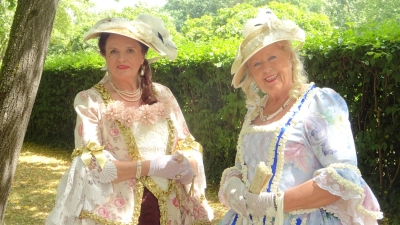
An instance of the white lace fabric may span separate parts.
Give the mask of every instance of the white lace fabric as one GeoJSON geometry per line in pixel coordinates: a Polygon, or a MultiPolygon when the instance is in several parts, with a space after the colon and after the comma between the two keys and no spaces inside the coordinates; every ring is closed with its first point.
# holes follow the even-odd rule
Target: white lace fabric
{"type": "Polygon", "coordinates": [[[353,166],[345,164],[334,164],[316,172],[313,179],[319,187],[329,192],[334,195],[342,197],[338,201],[324,207],[326,211],[331,213],[338,217],[344,224],[376,224],[376,218],[383,218],[382,213],[379,212],[380,208],[373,208],[369,209],[364,207],[364,202],[367,194],[367,201],[372,201],[369,197],[372,193],[368,186],[362,186],[362,184],[356,184],[342,177],[336,170],[342,170],[341,173],[346,173],[349,177],[354,176],[356,181],[360,179],[361,175],[357,168],[353,166]]]}

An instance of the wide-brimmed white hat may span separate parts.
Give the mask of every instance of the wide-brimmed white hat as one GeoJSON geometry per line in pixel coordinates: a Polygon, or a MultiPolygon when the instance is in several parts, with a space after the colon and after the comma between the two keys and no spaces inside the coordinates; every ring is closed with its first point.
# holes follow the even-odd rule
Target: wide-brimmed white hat
{"type": "Polygon", "coordinates": [[[87,41],[90,39],[98,37],[102,33],[109,33],[122,35],[136,40],[146,45],[160,55],[160,57],[149,59],[149,63],[153,62],[158,59],[165,56],[169,59],[174,60],[177,55],[177,48],[172,40],[168,31],[165,27],[163,21],[159,18],[146,14],[141,14],[134,20],[130,20],[123,18],[110,18],[102,19],[92,26],[84,37],[84,43],[91,46],[87,41]]]}
{"type": "Polygon", "coordinates": [[[232,85],[236,88],[240,87],[242,81],[247,69],[245,63],[246,65],[247,60],[264,47],[276,42],[285,40],[294,41],[299,41],[299,45],[294,48],[299,49],[305,40],[305,32],[291,20],[281,20],[269,9],[260,9],[258,17],[248,20],[244,26],[243,35],[244,33],[244,39],[240,45],[235,59],[231,69],[231,73],[233,76],[232,85]]]}

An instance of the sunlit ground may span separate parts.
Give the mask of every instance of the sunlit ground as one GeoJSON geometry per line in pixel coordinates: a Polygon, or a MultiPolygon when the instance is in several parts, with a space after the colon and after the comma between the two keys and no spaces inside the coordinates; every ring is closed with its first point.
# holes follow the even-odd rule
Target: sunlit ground
{"type": "MultiPolygon", "coordinates": [[[[70,161],[70,155],[67,151],[59,149],[53,149],[48,147],[25,143],[20,155],[17,168],[8,202],[4,220],[2,225],[33,225],[44,224],[46,216],[51,210],[54,205],[57,185],[61,176],[68,168],[70,161]]],[[[226,208],[219,203],[217,194],[218,190],[218,186],[213,186],[207,189],[206,197],[209,201],[210,206],[214,209],[215,218],[213,222],[215,224],[220,220],[226,211],[226,208]]]]}

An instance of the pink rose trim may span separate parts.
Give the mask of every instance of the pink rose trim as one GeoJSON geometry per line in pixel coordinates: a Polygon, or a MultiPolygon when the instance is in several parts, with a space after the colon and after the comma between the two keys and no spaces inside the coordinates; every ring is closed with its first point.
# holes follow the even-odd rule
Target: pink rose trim
{"type": "Polygon", "coordinates": [[[118,128],[111,128],[109,131],[110,136],[114,137],[119,135],[119,131],[118,128]]]}
{"type": "Polygon", "coordinates": [[[124,198],[118,198],[114,200],[114,204],[117,208],[121,208],[125,206],[126,204],[126,202],[124,198]]]}
{"type": "Polygon", "coordinates": [[[173,204],[177,209],[179,206],[179,202],[177,198],[178,197],[175,197],[172,202],[173,202],[173,204]]]}
{"type": "Polygon", "coordinates": [[[108,219],[110,216],[108,211],[105,207],[101,207],[96,211],[98,211],[98,215],[99,215],[104,218],[108,219]]]}
{"type": "Polygon", "coordinates": [[[127,183],[130,188],[132,188],[132,190],[135,190],[136,188],[136,179],[130,179],[126,181],[128,182],[127,183]]]}
{"type": "Polygon", "coordinates": [[[82,137],[84,133],[84,128],[82,122],[78,127],[78,132],[79,136],[81,136],[82,137]]]}

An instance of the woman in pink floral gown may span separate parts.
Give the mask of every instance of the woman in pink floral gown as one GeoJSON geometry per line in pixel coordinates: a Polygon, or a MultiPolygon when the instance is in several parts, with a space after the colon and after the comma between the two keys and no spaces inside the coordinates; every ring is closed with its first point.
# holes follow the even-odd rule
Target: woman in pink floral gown
{"type": "Polygon", "coordinates": [[[57,190],[56,203],[54,208],[47,218],[46,224],[88,224],[182,224],[209,223],[213,217],[213,213],[205,198],[206,183],[202,158],[202,149],[200,144],[195,142],[189,131],[179,106],[171,91],[165,86],[152,82],[149,64],[158,58],[146,59],[146,54],[149,48],[162,56],[174,59],[177,53],[176,47],[171,40],[162,20],[152,16],[143,14],[133,21],[120,18],[104,19],[95,24],[88,32],[84,39],[85,44],[90,39],[99,37],[98,44],[100,54],[105,58],[107,71],[103,79],[90,89],[78,93],[74,102],[77,118],[75,133],[75,149],[73,153],[73,160],[69,169],[62,177],[57,190]]]}

